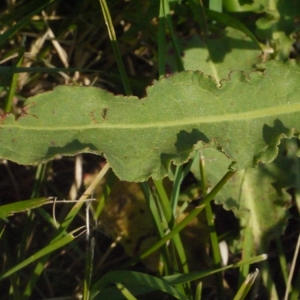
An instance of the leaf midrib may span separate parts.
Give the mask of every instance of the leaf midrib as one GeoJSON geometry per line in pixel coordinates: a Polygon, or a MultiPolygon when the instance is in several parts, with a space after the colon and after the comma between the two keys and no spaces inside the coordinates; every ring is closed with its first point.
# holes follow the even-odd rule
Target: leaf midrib
{"type": "Polygon", "coordinates": [[[244,121],[256,119],[260,118],[271,117],[280,114],[280,115],[292,113],[300,111],[300,103],[294,103],[292,104],[288,104],[251,111],[247,112],[209,116],[194,118],[183,119],[172,121],[163,121],[147,123],[134,123],[126,124],[122,123],[114,124],[105,123],[76,126],[40,126],[41,127],[24,125],[18,122],[14,122],[13,124],[1,124],[1,127],[12,128],[18,127],[25,130],[40,131],[50,130],[49,131],[73,130],[92,129],[113,129],[117,128],[122,129],[126,129],[159,128],[172,127],[186,125],[209,123],[229,122],[236,121],[244,121]]]}

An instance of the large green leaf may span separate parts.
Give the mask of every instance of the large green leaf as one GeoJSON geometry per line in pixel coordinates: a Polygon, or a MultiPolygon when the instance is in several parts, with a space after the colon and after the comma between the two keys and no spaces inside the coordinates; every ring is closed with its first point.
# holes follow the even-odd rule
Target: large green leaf
{"type": "Polygon", "coordinates": [[[270,2],[266,1],[262,8],[263,8],[260,12],[260,17],[256,22],[256,34],[260,39],[264,40],[268,40],[270,44],[275,51],[274,57],[276,57],[276,59],[287,60],[291,53],[292,46],[296,41],[296,32],[299,32],[299,26],[297,20],[299,15],[300,5],[300,1],[279,1],[270,2]]]}
{"type": "MultiPolygon", "coordinates": [[[[260,164],[258,168],[249,168],[236,172],[215,198],[216,203],[221,204],[227,209],[233,211],[236,217],[240,218],[242,227],[250,226],[253,240],[254,252],[267,251],[270,240],[280,236],[285,228],[289,216],[287,210],[291,203],[291,195],[286,192],[288,188],[296,188],[297,184],[297,178],[299,171],[297,167],[299,160],[294,154],[298,149],[296,140],[286,140],[281,145],[279,154],[275,161],[270,164],[260,164]]],[[[211,149],[206,149],[201,152],[204,155],[207,175],[211,184],[215,185],[226,171],[228,164],[228,159],[215,150],[211,149]]],[[[197,172],[198,166],[193,165],[192,170],[196,177],[201,178],[197,172]]]]}
{"type": "MultiPolygon", "coordinates": [[[[238,70],[251,71],[253,64],[261,62],[260,56],[261,52],[253,41],[238,30],[228,27],[224,33],[224,35],[218,38],[205,39],[198,35],[192,35],[184,38],[182,37],[177,38],[180,49],[185,70],[200,70],[206,74],[213,76],[217,81],[227,77],[230,70],[238,70]]],[[[166,59],[168,72],[173,72],[178,71],[173,48],[170,42],[167,51],[168,54],[166,59]]]]}
{"type": "Polygon", "coordinates": [[[199,72],[183,72],[156,82],[148,90],[147,98],[140,100],[135,97],[115,96],[99,88],[87,87],[61,86],[52,91],[28,99],[26,112],[16,120],[13,115],[2,115],[0,125],[0,157],[22,164],[34,164],[41,163],[62,155],[73,155],[80,152],[88,152],[104,155],[117,175],[122,179],[130,181],[142,181],[151,176],[158,180],[166,175],[171,161],[178,165],[186,162],[195,149],[206,147],[215,148],[225,153],[233,163],[230,168],[242,169],[249,166],[255,166],[259,161],[270,162],[276,157],[278,150],[277,146],[283,137],[289,138],[298,133],[300,126],[300,108],[299,93],[300,71],[299,66],[294,61],[284,64],[276,61],[266,64],[266,70],[262,67],[248,76],[242,72],[236,71],[231,73],[228,80],[222,81],[222,86],[218,88],[215,81],[199,72]]]}
{"type": "MultiPolygon", "coordinates": [[[[294,158],[284,156],[282,150],[277,159],[272,164],[262,164],[257,168],[248,168],[237,172],[227,183],[217,195],[215,201],[217,204],[221,204],[228,210],[232,210],[236,217],[240,219],[242,227],[250,226],[253,243],[253,253],[259,253],[266,250],[270,240],[280,236],[283,232],[287,223],[288,215],[287,209],[290,205],[291,201],[291,197],[285,190],[292,186],[296,178],[294,164],[294,158]]],[[[210,183],[213,187],[219,180],[220,176],[225,173],[228,165],[228,160],[222,155],[214,149],[206,149],[201,152],[205,159],[206,172],[210,183]]],[[[192,170],[196,177],[201,177],[195,171],[198,166],[192,166],[192,170]]]]}

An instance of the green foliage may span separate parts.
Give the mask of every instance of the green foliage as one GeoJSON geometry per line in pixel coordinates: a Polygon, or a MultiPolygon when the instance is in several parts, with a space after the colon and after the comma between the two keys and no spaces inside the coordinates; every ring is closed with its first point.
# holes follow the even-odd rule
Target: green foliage
{"type": "Polygon", "coordinates": [[[242,285],[235,297],[234,300],[240,300],[245,299],[255,280],[259,272],[258,269],[256,271],[248,275],[245,281],[242,285]]]}
{"type": "Polygon", "coordinates": [[[53,298],[65,296],[86,299],[149,299],[167,297],[179,299],[205,299],[205,289],[212,289],[218,299],[243,299],[250,293],[273,299],[298,299],[300,273],[294,275],[300,243],[296,245],[295,236],[299,234],[300,189],[299,158],[300,103],[299,98],[299,1],[239,1],[233,0],[189,1],[53,1],[9,1],[1,5],[0,20],[1,31],[0,44],[0,159],[0,236],[2,245],[0,278],[3,297],[18,299],[53,298]],[[231,252],[231,261],[222,265],[219,241],[226,241],[231,252]],[[234,287],[225,288],[223,274],[233,268],[237,268],[234,287]],[[125,258],[113,249],[118,242],[130,257],[125,258]],[[152,271],[151,275],[136,265],[140,260],[152,271]],[[226,228],[231,224],[230,213],[234,214],[236,225],[226,228]],[[69,164],[75,162],[75,180],[69,164]],[[112,238],[112,244],[107,246],[105,234],[112,238]],[[119,181],[108,169],[113,170],[120,179],[132,182],[119,181]],[[256,264],[257,271],[251,273],[250,264],[256,264]],[[89,159],[93,160],[91,172],[87,167],[89,159]],[[85,225],[85,240],[79,233],[85,225]],[[263,283],[255,279],[259,271],[263,283]],[[37,168],[19,166],[39,164],[37,168]],[[221,208],[225,218],[218,216],[221,208]]]}
{"type": "MultiPolygon", "coordinates": [[[[260,58],[259,57],[261,52],[255,44],[250,38],[245,37],[245,35],[238,30],[228,27],[222,36],[217,39],[209,39],[205,42],[199,35],[195,34],[190,36],[180,38],[178,41],[182,55],[182,61],[186,70],[201,70],[204,74],[212,76],[218,82],[222,79],[226,79],[230,70],[242,70],[247,72],[251,71],[254,63],[260,63],[260,58]]],[[[174,59],[173,55],[167,55],[167,70],[172,73],[178,71],[174,59]]],[[[169,44],[167,50],[169,54],[172,53],[172,45],[169,44]]]]}
{"type": "Polygon", "coordinates": [[[15,266],[9,270],[5,272],[0,274],[0,280],[12,275],[14,273],[23,268],[29,264],[48,254],[49,254],[71,242],[74,241],[75,237],[73,234],[77,232],[81,229],[81,230],[84,228],[79,228],[58,239],[48,245],[42,249],[15,266]]]}
{"type": "Polygon", "coordinates": [[[101,278],[93,288],[91,296],[91,299],[111,299],[111,297],[115,298],[118,295],[115,295],[116,289],[111,289],[105,290],[104,287],[112,283],[118,283],[120,282],[128,287],[135,292],[135,295],[144,294],[142,293],[158,290],[162,291],[171,295],[176,299],[182,299],[180,300],[189,299],[182,295],[172,286],[166,280],[145,274],[140,273],[136,272],[120,271],[115,272],[111,272],[101,278]],[[105,293],[100,293],[102,289],[105,293]]]}
{"type": "Polygon", "coordinates": [[[195,149],[216,148],[225,153],[234,163],[231,167],[239,169],[255,165],[259,162],[271,162],[277,155],[277,147],[283,137],[290,138],[297,134],[300,107],[297,92],[299,78],[299,66],[292,62],[285,64],[271,61],[262,72],[258,71],[247,76],[240,72],[232,72],[228,80],[223,80],[221,88],[217,88],[213,80],[199,73],[184,72],[159,81],[149,88],[147,98],[140,100],[134,97],[114,96],[103,90],[87,87],[58,87],[54,91],[38,95],[26,102],[26,113],[15,121],[13,115],[2,114],[0,137],[2,142],[0,150],[0,157],[24,164],[38,164],[61,155],[73,155],[86,152],[104,155],[119,178],[129,181],[143,181],[151,176],[156,179],[160,179],[168,174],[170,162],[181,164],[187,161],[195,149]],[[70,112],[68,107],[75,107],[74,111],[70,112]],[[128,135],[134,137],[128,140],[128,135]]]}
{"type": "MultiPolygon", "coordinates": [[[[228,210],[232,210],[237,217],[242,220],[242,226],[245,227],[250,225],[253,244],[253,251],[265,250],[271,240],[280,236],[283,232],[287,223],[288,215],[286,210],[289,206],[291,202],[290,196],[285,189],[297,186],[296,179],[299,175],[299,170],[295,168],[298,158],[295,154],[297,148],[295,139],[290,141],[284,141],[280,148],[279,154],[273,163],[267,164],[260,164],[258,168],[248,168],[237,172],[219,193],[216,199],[216,203],[221,204],[228,210]]],[[[211,149],[203,149],[202,154],[205,158],[207,171],[207,175],[210,180],[210,183],[213,187],[218,181],[220,176],[226,172],[229,160],[220,153],[211,149]]],[[[192,167],[192,172],[200,179],[198,170],[196,165],[192,167]]]]}
{"type": "MultiPolygon", "coordinates": [[[[178,274],[165,277],[161,279],[151,276],[139,273],[127,271],[119,271],[111,272],[96,282],[92,289],[91,293],[92,299],[108,299],[112,297],[115,299],[119,299],[116,287],[112,288],[108,286],[111,283],[120,282],[131,288],[129,290],[135,291],[135,295],[139,295],[152,290],[159,290],[167,293],[178,299],[187,299],[182,295],[181,295],[173,289],[172,285],[178,285],[179,283],[188,282],[192,280],[199,279],[215,273],[223,271],[227,269],[235,268],[247,264],[262,261],[267,258],[263,255],[262,256],[254,257],[249,261],[245,261],[215,270],[212,272],[192,272],[188,274],[178,274]]],[[[257,277],[252,273],[252,284],[253,282],[253,277],[257,277]]]]}
{"type": "Polygon", "coordinates": [[[36,199],[24,200],[19,202],[15,202],[10,204],[0,206],[0,218],[5,218],[16,213],[42,206],[48,203],[51,203],[52,201],[45,198],[38,198],[40,199],[36,199]]]}

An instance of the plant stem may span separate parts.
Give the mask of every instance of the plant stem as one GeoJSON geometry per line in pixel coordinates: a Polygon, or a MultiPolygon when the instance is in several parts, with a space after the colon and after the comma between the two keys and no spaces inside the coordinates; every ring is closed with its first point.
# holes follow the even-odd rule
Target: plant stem
{"type": "MultiPolygon", "coordinates": [[[[209,227],[211,245],[212,249],[213,258],[215,267],[220,268],[221,266],[221,257],[218,238],[215,226],[213,213],[212,210],[210,203],[208,203],[205,207],[207,221],[208,229],[209,227]]],[[[205,169],[205,162],[204,157],[200,151],[200,164],[201,184],[203,196],[206,197],[208,189],[207,180],[205,169]]],[[[223,284],[222,273],[216,273],[215,278],[216,278],[217,288],[218,299],[222,299],[223,297],[223,284]]]]}
{"type": "Polygon", "coordinates": [[[177,66],[177,71],[180,72],[184,71],[184,68],[180,53],[180,47],[177,41],[175,32],[173,27],[172,22],[170,11],[169,2],[168,0],[163,0],[164,10],[164,17],[167,23],[167,24],[170,34],[172,42],[175,52],[175,58],[177,66]]]}
{"type": "Polygon", "coordinates": [[[165,14],[164,1],[162,0],[160,1],[159,18],[158,38],[158,68],[159,78],[161,78],[165,76],[165,58],[166,40],[166,36],[165,32],[166,24],[165,14]]]}
{"type": "Polygon", "coordinates": [[[23,58],[25,50],[23,46],[21,46],[19,50],[19,53],[17,59],[16,57],[16,61],[12,67],[11,72],[13,73],[12,78],[7,97],[4,110],[6,113],[10,113],[12,111],[13,101],[17,87],[18,79],[19,74],[14,72],[16,68],[21,66],[23,61],[23,58]]]}
{"type": "Polygon", "coordinates": [[[132,94],[132,92],[127,74],[125,68],[122,58],[120,50],[118,45],[116,36],[113,24],[108,7],[106,1],[107,0],[99,0],[104,18],[106,26],[107,26],[109,36],[112,46],[114,54],[118,67],[123,84],[125,91],[125,92],[127,96],[132,94]]]}

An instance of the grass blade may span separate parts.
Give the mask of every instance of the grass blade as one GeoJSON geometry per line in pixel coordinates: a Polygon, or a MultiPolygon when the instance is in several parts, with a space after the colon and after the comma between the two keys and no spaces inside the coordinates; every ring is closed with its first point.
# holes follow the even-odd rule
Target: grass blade
{"type": "MultiPolygon", "coordinates": [[[[164,235],[167,226],[163,225],[167,222],[166,221],[160,213],[161,208],[160,203],[156,203],[148,183],[147,182],[143,182],[141,183],[140,184],[145,198],[152,215],[156,228],[157,236],[158,236],[160,240],[164,235]]],[[[161,254],[162,256],[164,269],[166,274],[169,274],[171,271],[171,264],[170,257],[168,249],[166,245],[164,245],[161,249],[161,254]]]]}
{"type": "MultiPolygon", "coordinates": [[[[107,284],[118,283],[129,287],[134,285],[136,289],[138,286],[150,288],[152,290],[159,290],[164,292],[176,298],[176,299],[187,300],[187,298],[181,294],[171,285],[164,279],[155,277],[150,275],[136,272],[128,271],[113,271],[115,272],[110,272],[102,277],[92,288],[91,299],[103,299],[101,296],[101,292],[107,284]]],[[[135,295],[139,294],[138,290],[135,295]]]]}
{"type": "Polygon", "coordinates": [[[33,16],[37,14],[49,4],[52,2],[56,1],[54,0],[45,0],[47,1],[43,1],[43,4],[29,13],[28,15],[24,17],[18,22],[12,26],[6,31],[2,34],[0,36],[0,47],[6,43],[7,41],[11,39],[14,34],[15,34],[30,21],[33,16]]]}
{"type": "Polygon", "coordinates": [[[166,46],[166,32],[165,34],[166,28],[166,22],[165,13],[164,0],[160,1],[159,15],[159,19],[158,38],[158,68],[159,78],[160,78],[164,77],[166,72],[165,68],[166,58],[165,52],[166,46]]]}
{"type": "Polygon", "coordinates": [[[165,243],[171,239],[177,234],[193,220],[205,207],[205,205],[215,198],[216,195],[220,190],[226,183],[235,173],[234,171],[228,171],[219,182],[212,190],[203,200],[203,201],[200,206],[196,207],[189,215],[173,228],[171,232],[166,235],[150,248],[137,257],[134,258],[126,264],[124,265],[131,265],[135,263],[141,259],[146,257],[164,245],[165,245],[165,243]]]}
{"type": "Polygon", "coordinates": [[[154,183],[160,199],[161,201],[161,205],[164,215],[165,218],[170,228],[173,226],[174,222],[174,217],[170,208],[170,201],[164,188],[162,180],[153,180],[154,183]]]}
{"type": "MultiPolygon", "coordinates": [[[[69,213],[61,224],[57,232],[55,232],[54,236],[50,243],[52,243],[58,239],[60,239],[65,233],[68,227],[72,222],[80,210],[82,206],[88,198],[92,193],[95,188],[99,183],[109,169],[110,168],[108,163],[107,163],[98,174],[85,192],[76,203],[72,208],[69,213]]],[[[30,280],[26,287],[23,295],[24,299],[28,299],[32,292],[32,290],[44,268],[45,263],[46,263],[50,254],[43,256],[37,265],[31,276],[29,276],[30,280]]]]}
{"type": "Polygon", "coordinates": [[[238,292],[234,298],[234,300],[241,300],[245,299],[245,298],[250,290],[256,278],[259,273],[259,271],[257,268],[256,271],[248,275],[245,281],[240,288],[238,292]]]}
{"type": "Polygon", "coordinates": [[[179,72],[184,71],[184,68],[180,53],[180,46],[179,46],[176,38],[175,31],[173,27],[172,22],[170,11],[169,2],[168,0],[163,0],[164,10],[163,9],[164,17],[165,19],[170,32],[172,43],[175,50],[175,57],[177,65],[177,68],[179,72]]]}
{"type": "MultiPolygon", "coordinates": [[[[300,234],[299,234],[297,243],[293,259],[291,267],[290,272],[288,279],[286,290],[284,299],[286,300],[288,299],[289,291],[290,293],[291,284],[295,269],[299,253],[300,247],[300,234]]],[[[295,290],[298,292],[293,293],[293,299],[295,299],[297,294],[299,295],[299,286],[298,284],[298,289],[295,290]]],[[[299,283],[299,277],[300,271],[298,275],[298,280],[297,280],[299,283]]]]}
{"type": "MultiPolygon", "coordinates": [[[[11,275],[20,270],[31,263],[44,256],[51,253],[56,250],[62,247],[71,242],[75,239],[74,234],[83,228],[81,227],[62,237],[56,240],[33,255],[26,259],[9,270],[1,274],[0,275],[0,280],[1,280],[11,275]]],[[[82,234],[83,232],[79,233],[82,234]]]]}
{"type": "Polygon", "coordinates": [[[4,111],[7,113],[11,112],[12,111],[13,99],[15,95],[16,90],[18,81],[18,73],[16,73],[14,72],[16,67],[20,67],[22,63],[25,49],[24,49],[22,45],[19,50],[19,53],[13,66],[11,67],[10,72],[12,75],[13,73],[11,82],[5,103],[4,111]]]}
{"type": "Polygon", "coordinates": [[[131,300],[135,300],[138,298],[135,298],[125,286],[121,283],[116,283],[116,285],[119,290],[123,295],[126,299],[131,300]]]}
{"type": "MultiPolygon", "coordinates": [[[[245,260],[249,259],[251,257],[251,253],[253,248],[253,240],[251,228],[251,220],[248,220],[245,230],[244,237],[242,253],[242,259],[245,260]]],[[[239,275],[239,286],[241,286],[245,280],[249,271],[250,265],[244,265],[240,268],[239,275]]],[[[251,217],[249,216],[248,216],[249,218],[251,217]]]]}
{"type": "Polygon", "coordinates": [[[226,14],[215,11],[204,9],[206,14],[210,19],[215,20],[225,25],[236,29],[239,30],[251,38],[263,52],[273,53],[274,50],[270,47],[265,45],[258,41],[258,40],[254,35],[245,25],[235,18],[232,17],[226,14]]]}
{"type": "MultiPolygon", "coordinates": [[[[212,253],[214,264],[215,267],[220,268],[222,259],[221,257],[218,238],[215,225],[213,213],[210,202],[208,203],[205,208],[206,216],[207,220],[207,224],[210,229],[210,238],[212,253]]],[[[205,161],[203,156],[201,152],[200,153],[200,158],[199,163],[201,178],[201,185],[202,191],[204,198],[207,194],[208,189],[209,190],[205,168],[205,161]]],[[[218,298],[222,299],[223,291],[223,281],[222,274],[217,273],[215,276],[216,279],[217,291],[218,298]]]]}
{"type": "Polygon", "coordinates": [[[209,9],[215,11],[222,12],[222,0],[210,0],[209,3],[209,9]]]}
{"type": "Polygon", "coordinates": [[[164,279],[168,281],[169,283],[173,285],[200,279],[229,269],[240,267],[244,265],[248,265],[253,263],[257,263],[263,261],[267,259],[267,255],[266,254],[262,254],[262,255],[257,256],[250,259],[241,261],[237,263],[229,265],[228,266],[212,270],[197,272],[191,272],[188,274],[178,274],[169,276],[165,276],[164,279]]]}
{"type": "Polygon", "coordinates": [[[205,205],[211,201],[222,187],[235,173],[236,172],[229,171],[220,181],[214,188],[204,199],[200,206],[196,207],[187,217],[174,227],[172,231],[168,234],[166,235],[148,250],[143,253],[140,257],[143,258],[154,252],[154,251],[158,249],[165,244],[168,240],[172,238],[177,234],[186,226],[190,223],[191,220],[195,217],[204,209],[205,205]]]}
{"type": "Polygon", "coordinates": [[[34,198],[36,199],[25,200],[4,205],[0,206],[0,219],[3,218],[7,217],[15,213],[23,212],[28,210],[31,209],[39,207],[46,204],[53,203],[53,201],[49,199],[45,198],[34,198]]]}
{"type": "Polygon", "coordinates": [[[118,67],[122,80],[126,95],[131,95],[132,93],[125,67],[123,63],[123,62],[120,50],[117,43],[117,40],[110,14],[107,4],[105,0],[99,0],[103,14],[104,18],[108,31],[114,54],[118,67]]]}

